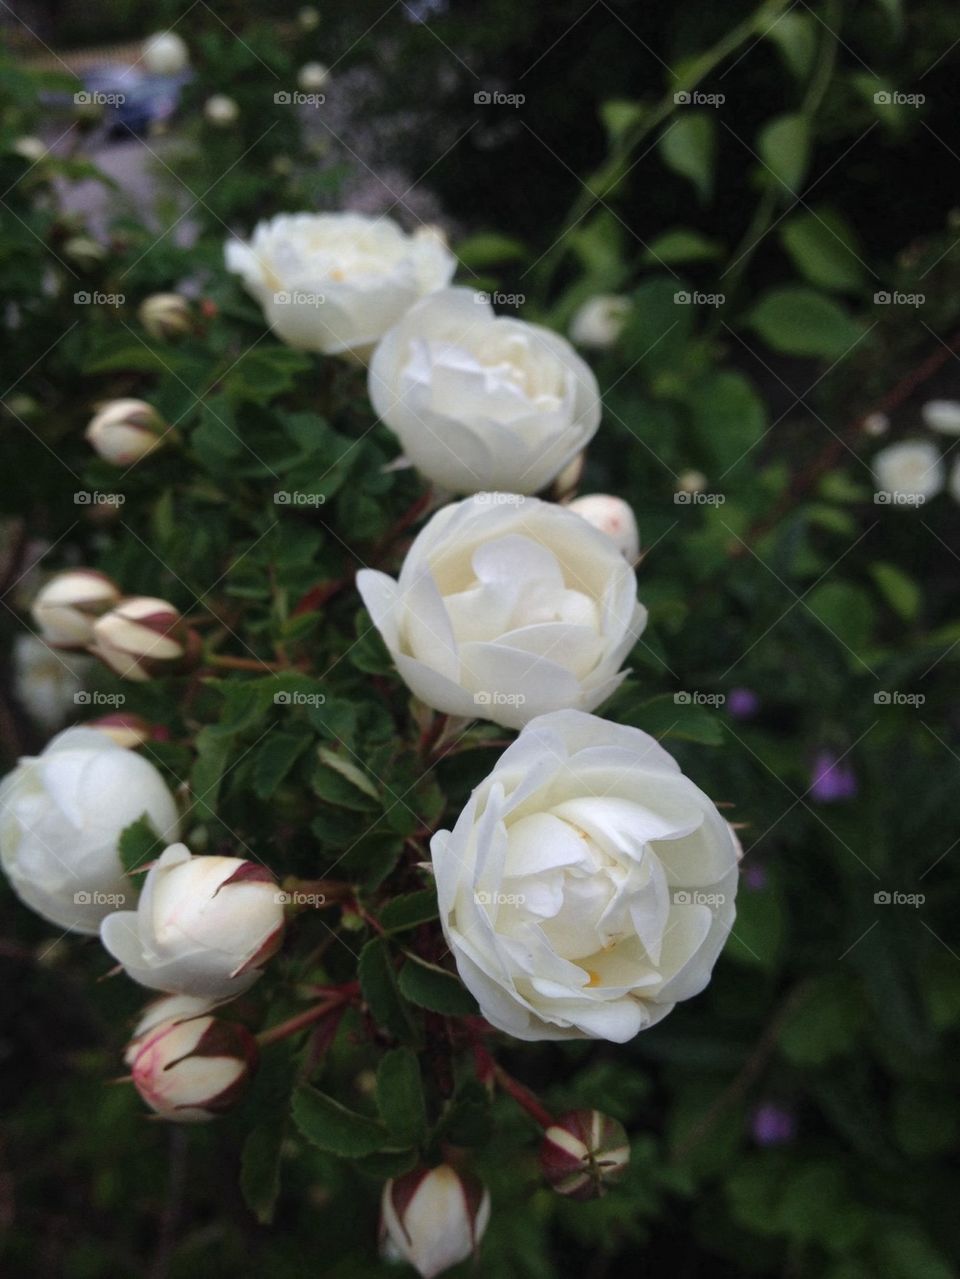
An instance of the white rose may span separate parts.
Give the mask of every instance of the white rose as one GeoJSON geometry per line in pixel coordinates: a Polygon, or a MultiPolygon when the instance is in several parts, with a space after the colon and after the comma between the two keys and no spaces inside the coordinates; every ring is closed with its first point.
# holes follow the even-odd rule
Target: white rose
{"type": "Polygon", "coordinates": [[[0,860],[17,895],[41,916],[61,927],[87,933],[97,933],[101,919],[135,894],[134,884],[124,873],[117,845],[124,829],[145,814],[158,835],[176,839],[179,825],[176,803],[158,770],[145,759],[116,744],[109,736],[91,728],[73,727],[53,738],[39,756],[23,758],[0,785],[0,860]]]}
{"type": "Polygon", "coordinates": [[[329,81],[330,73],[328,69],[324,64],[317,62],[310,62],[302,66],[298,73],[298,85],[301,90],[308,93],[319,91],[323,89],[329,81]]]}
{"type": "Polygon", "coordinates": [[[132,399],[123,399],[110,402],[92,418],[84,433],[86,439],[101,458],[114,465],[127,467],[132,465],[164,444],[172,431],[150,405],[143,401],[132,399]]]}
{"type": "Polygon", "coordinates": [[[450,714],[488,719],[515,728],[543,712],[569,707],[593,710],[613,692],[627,673],[619,667],[645,627],[647,613],[636,597],[636,577],[611,540],[572,511],[537,499],[508,494],[480,494],[437,511],[410,546],[397,581],[378,571],[363,570],[357,574],[357,587],[407,686],[427,705],[450,714]]]}
{"type": "Polygon", "coordinates": [[[30,607],[31,614],[41,633],[42,637],[48,644],[67,647],[83,647],[92,642],[94,621],[120,601],[121,595],[119,588],[104,574],[96,570],[81,568],[58,573],[41,588],[30,607]]]}
{"type": "Polygon", "coordinates": [[[931,498],[940,492],[944,485],[944,472],[939,450],[934,444],[924,441],[906,441],[886,447],[874,456],[873,467],[877,491],[925,499],[931,498]]]}
{"type": "Polygon", "coordinates": [[[570,323],[569,334],[572,341],[585,348],[606,349],[613,346],[619,338],[632,307],[629,297],[610,295],[595,295],[582,304],[575,313],[570,323]]]}
{"type": "Polygon", "coordinates": [[[702,991],[733,923],[737,875],[736,849],[728,827],[710,799],[682,773],[673,758],[648,734],[575,711],[560,711],[531,722],[472,795],[452,832],[438,831],[431,843],[442,925],[461,977],[491,1025],[520,1039],[600,1038],[622,1043],[666,1016],[676,1003],[702,991]]]}
{"type": "Polygon", "coordinates": [[[639,533],[635,516],[631,507],[621,498],[605,494],[593,494],[580,497],[568,503],[568,509],[575,512],[613,540],[619,550],[630,563],[634,563],[639,555],[639,533]]]}
{"type": "Polygon", "coordinates": [[[929,428],[942,434],[953,435],[960,435],[960,401],[933,400],[924,404],[921,411],[924,422],[929,428]]]}
{"type": "Polygon", "coordinates": [[[396,433],[408,458],[428,479],[454,492],[475,492],[486,488],[533,494],[547,485],[594,436],[602,416],[599,389],[593,373],[565,338],[545,328],[518,319],[496,316],[486,296],[465,288],[448,288],[424,299],[411,308],[377,346],[370,364],[369,395],[377,414],[396,433]]]}
{"type": "Polygon", "coordinates": [[[34,721],[49,734],[75,715],[80,695],[94,663],[82,654],[58,652],[33,635],[23,634],[16,637],[13,647],[13,688],[16,698],[34,721]]]}
{"type": "Polygon", "coordinates": [[[214,94],[204,103],[204,115],[208,122],[216,127],[228,127],[236,122],[239,117],[239,106],[233,98],[222,94],[214,94]]]}
{"type": "Polygon", "coordinates": [[[167,31],[154,34],[145,41],[142,53],[142,61],[147,71],[152,75],[165,76],[174,76],[184,71],[189,64],[189,52],[186,44],[182,38],[174,32],[167,31]]]}
{"type": "Polygon", "coordinates": [[[457,264],[437,229],[424,227],[407,236],[393,220],[348,213],[280,215],[257,226],[248,244],[233,238],[225,246],[226,269],[239,275],[279,337],[292,346],[326,354],[350,354],[364,360],[378,340],[420,296],[447,285],[457,264]]]}
{"type": "Polygon", "coordinates": [[[101,941],[132,979],[151,989],[215,999],[230,998],[247,990],[260,975],[260,969],[281,945],[284,921],[282,896],[267,868],[239,858],[219,856],[192,856],[184,844],[171,845],[147,872],[137,910],[115,912],[102,921],[101,941]]]}

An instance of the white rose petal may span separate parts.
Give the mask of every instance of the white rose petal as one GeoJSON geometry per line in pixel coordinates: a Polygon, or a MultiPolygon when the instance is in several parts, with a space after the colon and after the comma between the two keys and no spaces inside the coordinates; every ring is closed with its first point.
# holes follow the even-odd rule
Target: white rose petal
{"type": "Polygon", "coordinates": [[[226,268],[242,277],[245,287],[262,306],[265,317],[279,337],[291,346],[326,354],[348,354],[364,360],[376,342],[418,298],[449,283],[457,264],[438,231],[425,227],[407,236],[393,220],[346,213],[281,215],[257,226],[249,243],[233,239],[225,245],[226,268]]]}
{"type": "Polygon", "coordinates": [[[519,727],[538,714],[568,706],[592,711],[613,692],[627,673],[620,666],[646,626],[646,609],[636,599],[636,577],[611,540],[567,508],[513,494],[482,494],[444,508],[435,514],[411,545],[397,581],[378,571],[362,570],[357,576],[357,587],[406,684],[427,705],[450,714],[489,719],[509,727],[519,727]]]}
{"type": "Polygon", "coordinates": [[[584,302],[575,313],[570,323],[569,336],[574,343],[585,348],[606,349],[613,346],[619,338],[632,307],[630,299],[624,296],[608,295],[597,295],[584,302]]]}
{"type": "Polygon", "coordinates": [[[452,831],[437,832],[431,844],[442,926],[463,981],[477,999],[484,1017],[499,1029],[523,1040],[600,1038],[622,1043],[666,1016],[676,1003],[703,990],[732,925],[738,873],[735,841],[712,801],[682,773],[673,758],[648,734],[576,711],[560,711],[531,721],[472,795],[452,831]]]}
{"type": "Polygon", "coordinates": [[[538,325],[496,315],[485,297],[463,287],[440,290],[412,307],[378,345],[370,364],[369,394],[376,412],[399,437],[404,453],[427,478],[453,492],[475,492],[488,489],[534,494],[552,481],[595,434],[602,414],[599,391],[593,372],[563,337],[538,325]]]}
{"type": "Polygon", "coordinates": [[[944,485],[944,472],[939,449],[931,443],[924,441],[906,441],[891,445],[877,453],[873,460],[873,466],[876,488],[881,492],[928,499],[939,493],[944,485]]]}
{"type": "Polygon", "coordinates": [[[933,400],[924,404],[921,411],[924,422],[929,428],[942,434],[953,435],[960,435],[960,401],[933,400]]]}
{"type": "Polygon", "coordinates": [[[0,860],[14,890],[27,905],[57,926],[95,934],[103,918],[136,895],[135,883],[123,871],[118,848],[121,833],[145,813],[158,835],[176,839],[179,823],[175,801],[157,769],[150,762],[118,745],[109,736],[94,729],[74,727],[52,738],[40,756],[23,758],[0,785],[0,860]]]}

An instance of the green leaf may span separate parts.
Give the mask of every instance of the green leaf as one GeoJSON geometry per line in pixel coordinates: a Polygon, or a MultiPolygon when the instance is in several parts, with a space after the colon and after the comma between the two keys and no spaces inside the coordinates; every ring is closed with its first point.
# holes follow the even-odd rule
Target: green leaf
{"type": "Polygon", "coordinates": [[[636,101],[623,99],[610,99],[600,105],[600,116],[608,135],[611,144],[615,144],[621,140],[628,131],[641,121],[646,113],[646,109],[642,103],[636,101]]]}
{"type": "Polygon", "coordinates": [[[495,232],[476,233],[459,242],[456,247],[456,255],[460,262],[470,269],[479,270],[505,262],[520,260],[527,256],[527,250],[521,241],[495,232]]]}
{"type": "Polygon", "coordinates": [[[783,951],[784,935],[784,914],[782,897],[771,877],[762,889],[754,889],[741,882],[736,901],[736,921],[724,951],[725,955],[745,965],[759,968],[765,971],[776,971],[783,951]]]}
{"type": "Polygon", "coordinates": [[[399,988],[404,997],[417,1005],[447,1016],[464,1016],[477,1015],[479,1009],[474,998],[457,977],[438,966],[410,957],[399,974],[399,988]]]}
{"type": "Polygon", "coordinates": [[[377,1121],[346,1108],[331,1097],[308,1085],[302,1084],[293,1093],[292,1114],[295,1123],[302,1134],[321,1149],[345,1157],[356,1157],[370,1154],[391,1145],[386,1129],[377,1121]]]}
{"type": "Polygon", "coordinates": [[[388,945],[382,938],[377,937],[368,942],[361,951],[358,968],[358,974],[364,999],[375,1023],[401,1041],[410,1042],[415,1038],[415,1032],[407,1008],[400,995],[388,945]]]}
{"type": "Polygon", "coordinates": [[[775,184],[778,190],[793,196],[797,196],[808,165],[810,141],[808,120],[800,114],[778,116],[764,125],[758,139],[758,149],[761,160],[778,181],[775,184]]]}
{"type": "Polygon", "coordinates": [[[253,775],[254,793],[261,799],[268,799],[273,795],[298,758],[309,745],[312,739],[308,732],[295,733],[272,729],[258,747],[253,775]]]}
{"type": "Polygon", "coordinates": [[[353,762],[335,751],[325,747],[320,747],[318,752],[321,762],[338,773],[352,785],[374,800],[380,801],[380,791],[370,777],[353,762]]]}
{"type": "Polygon", "coordinates": [[[821,1065],[854,1049],[865,1014],[864,1003],[856,985],[843,975],[818,978],[806,996],[791,1011],[780,1031],[779,1042],[781,1050],[790,1061],[800,1066],[821,1065]]]}
{"type": "Polygon", "coordinates": [[[311,357],[305,353],[283,345],[265,344],[249,351],[234,364],[222,382],[224,391],[232,400],[265,404],[281,393],[292,389],[311,368],[311,357]]]}
{"type": "Polygon", "coordinates": [[[658,276],[644,281],[633,294],[633,305],[621,334],[621,344],[629,359],[637,362],[637,372],[650,381],[662,373],[678,373],[689,358],[695,307],[677,301],[684,291],[673,278],[658,276]]]}
{"type": "Polygon", "coordinates": [[[862,329],[839,304],[810,289],[799,286],[786,286],[771,291],[764,295],[748,316],[748,323],[771,348],[786,354],[839,359],[850,351],[862,335],[862,329]]]}
{"type": "Polygon", "coordinates": [[[798,80],[805,80],[812,69],[816,55],[817,38],[814,18],[812,14],[790,10],[775,19],[764,33],[777,47],[787,67],[798,80]]]}
{"type": "Polygon", "coordinates": [[[742,463],[753,472],[755,465],[755,455],[751,448],[763,435],[766,419],[763,402],[744,375],[731,371],[722,371],[694,384],[688,401],[698,442],[712,473],[719,475],[742,463]]]}
{"type": "Polygon", "coordinates": [[[259,1124],[250,1131],[244,1143],[241,1158],[240,1186],[245,1201],[262,1226],[272,1221],[276,1201],[280,1188],[280,1163],[282,1147],[285,1137],[285,1125],[280,1117],[275,1117],[259,1124]]]}
{"type": "Polygon", "coordinates": [[[857,252],[857,240],[852,230],[841,217],[829,210],[816,211],[803,211],[788,218],[781,226],[779,235],[797,270],[813,284],[832,291],[855,291],[862,287],[867,274],[857,252]]]}
{"type": "Polygon", "coordinates": [[[380,912],[379,921],[384,930],[392,933],[401,932],[438,917],[438,906],[436,890],[431,887],[394,898],[380,912]]]}
{"type": "Polygon", "coordinates": [[[420,1144],[425,1137],[427,1124],[425,1104],[417,1055],[408,1048],[398,1048],[387,1053],[381,1060],[377,1075],[377,1101],[381,1116],[392,1137],[405,1146],[420,1144]]]}
{"type": "Polygon", "coordinates": [[[659,739],[670,738],[695,742],[704,745],[720,745],[724,739],[720,718],[704,704],[695,702],[691,692],[668,693],[638,702],[635,689],[613,704],[611,717],[639,728],[659,739]]]}
{"type": "Polygon", "coordinates": [[[196,738],[197,758],[192,770],[190,780],[196,819],[203,821],[215,817],[222,778],[233,744],[229,736],[217,734],[213,727],[209,726],[200,731],[196,738]]]}
{"type": "Polygon", "coordinates": [[[858,655],[867,647],[873,631],[875,619],[873,606],[867,592],[859,586],[842,581],[828,581],[815,588],[805,599],[804,603],[809,610],[833,636],[858,655]]]}
{"type": "Polygon", "coordinates": [[[119,849],[120,859],[125,873],[129,874],[159,856],[167,845],[168,841],[157,835],[145,811],[140,817],[123,829],[119,839],[119,849]]]}
{"type": "Polygon", "coordinates": [[[642,263],[655,263],[671,265],[675,263],[717,259],[722,254],[722,246],[716,241],[707,238],[697,231],[685,228],[674,228],[663,233],[650,242],[640,259],[642,263]]]}
{"type": "Polygon", "coordinates": [[[664,162],[672,171],[689,180],[698,192],[702,203],[706,203],[712,192],[716,147],[716,126],[712,115],[705,111],[691,111],[684,109],[683,113],[677,116],[661,136],[658,144],[664,162]]]}
{"type": "Polygon", "coordinates": [[[876,562],[870,566],[870,572],[880,593],[888,605],[904,620],[909,622],[916,620],[922,599],[921,589],[917,583],[898,567],[886,562],[876,562]]]}

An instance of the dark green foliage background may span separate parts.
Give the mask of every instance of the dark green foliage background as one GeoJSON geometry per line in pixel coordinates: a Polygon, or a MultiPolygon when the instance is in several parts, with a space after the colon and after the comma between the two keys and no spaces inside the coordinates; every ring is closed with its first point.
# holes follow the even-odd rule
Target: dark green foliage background
{"type": "MultiPolygon", "coordinates": [[[[742,830],[751,877],[740,891],[738,925],[708,990],[629,1046],[498,1044],[500,1060],[554,1109],[594,1103],[628,1125],[634,1157],[625,1185],[596,1205],[568,1205],[539,1184],[534,1125],[507,1099],[490,1102],[463,1070],[447,1129],[474,1155],[495,1202],[480,1273],[502,1279],[638,1275],[946,1279],[958,1272],[956,1060],[960,1027],[957,843],[958,506],[945,495],[918,510],[875,506],[863,414],[889,405],[894,439],[920,432],[919,404],[934,394],[960,399],[953,343],[960,313],[952,6],[930,3],[632,6],[455,4],[425,27],[371,3],[324,4],[318,33],[297,34],[290,4],[257,23],[246,5],[196,6],[180,24],[199,75],[160,167],[176,218],[185,192],[201,234],[189,251],[119,206],[107,258],[87,272],[62,258],[72,230],[49,184],[89,176],[83,146],[29,171],[10,143],[50,123],[38,95],[75,87],[65,77],[27,73],[22,56],[0,63],[0,280],[19,322],[4,331],[0,451],[7,553],[3,644],[21,632],[27,600],[13,583],[24,538],[56,544],[43,567],[59,568],[69,547],[134,591],[220,618],[219,652],[297,665],[281,679],[223,671],[122,689],[133,709],[169,728],[171,741],[149,748],[174,785],[190,784],[194,850],[252,850],[281,875],[349,877],[371,904],[424,887],[403,846],[449,821],[495,757],[496,729],[478,727],[435,769],[414,748],[421,728],[350,583],[359,566],[398,566],[423,485],[412,472],[384,472],[396,445],[372,417],[360,371],[281,347],[222,263],[223,238],[276,211],[337,206],[356,167],[348,148],[271,100],[309,57],[338,63],[328,93],[363,67],[377,74],[350,83],[353,119],[381,123],[397,164],[424,180],[457,229],[462,282],[526,296],[522,315],[564,328],[577,302],[597,291],[630,292],[635,310],[618,348],[594,361],[606,403],[582,490],[618,492],[636,508],[647,553],[638,578],[652,621],[607,715],[657,734],[742,830]],[[127,393],[148,398],[184,438],[119,479],[81,439],[95,402],[127,393]],[[214,308],[181,343],[156,344],[135,317],[140,300],[189,276],[214,308]],[[811,762],[822,748],[846,755],[860,782],[857,798],[826,807],[809,795],[811,762]],[[762,709],[753,721],[673,700],[675,691],[727,694],[738,685],[756,690],[762,709]],[[795,1139],[766,1149],[751,1137],[751,1113],[766,1101],[795,1114],[795,1139]],[[214,90],[237,98],[242,122],[227,134],[202,123],[198,106],[214,90]],[[676,504],[676,475],[702,469],[722,505],[676,504]],[[96,521],[72,500],[79,488],[124,493],[117,519],[96,521]],[[522,108],[475,108],[479,86],[526,94],[522,108]],[[123,308],[73,306],[78,288],[126,294],[123,308]],[[925,93],[923,107],[875,107],[874,92],[925,93]],[[722,108],[673,105],[675,91],[725,94],[722,108]],[[876,290],[923,293],[921,307],[875,305],[876,290]],[[876,905],[876,891],[924,894],[921,908],[876,905]],[[721,307],[676,305],[682,290],[724,294],[721,307]],[[875,704],[882,689],[923,694],[922,706],[875,704]],[[276,504],[277,491],[322,494],[317,508],[276,504]],[[320,608],[296,608],[315,587],[338,587],[320,608]],[[915,393],[908,378],[932,356],[942,362],[915,393]]],[[[368,1121],[336,1124],[310,1094],[288,1107],[303,1062],[283,1045],[269,1050],[251,1096],[224,1121],[188,1132],[148,1121],[132,1088],[109,1085],[143,994],[125,979],[99,983],[109,964],[96,942],[61,938],[21,907],[0,885],[0,1251],[5,1273],[89,1279],[115,1274],[375,1277],[378,1185],[402,1158],[369,1152],[422,1139],[404,1057],[374,1077],[386,1048],[408,1040],[422,1048],[429,1124],[441,1116],[432,1068],[438,1022],[416,1006],[458,993],[392,986],[370,932],[332,914],[300,916],[291,943],[237,1010],[256,1027],[296,1012],[298,982],[363,977],[381,1033],[351,1011],[314,1084],[368,1121]]],[[[105,6],[40,28],[47,42],[142,36],[137,6],[105,6]]],[[[4,759],[42,746],[6,682],[4,759]]],[[[156,5],[152,25],[179,18],[176,5],[156,5]]]]}

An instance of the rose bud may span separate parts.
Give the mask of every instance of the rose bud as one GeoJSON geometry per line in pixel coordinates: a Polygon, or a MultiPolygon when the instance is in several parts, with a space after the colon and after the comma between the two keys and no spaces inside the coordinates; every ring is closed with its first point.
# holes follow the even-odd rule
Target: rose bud
{"type": "Polygon", "coordinates": [[[180,614],[171,604],[153,597],[132,597],[124,600],[97,620],[93,627],[93,643],[89,650],[121,677],[141,682],[157,675],[182,670],[194,656],[195,639],[180,614]]]}
{"type": "Polygon", "coordinates": [[[178,994],[163,996],[150,1002],[146,1007],[137,1023],[132,1036],[124,1052],[124,1062],[131,1067],[143,1044],[163,1025],[172,1024],[209,1014],[217,1003],[211,999],[178,994]]]}
{"type": "Polygon", "coordinates": [[[116,712],[85,722],[84,726],[106,733],[116,744],[125,748],[133,749],[153,740],[163,740],[162,734],[167,730],[159,730],[141,716],[132,713],[116,712]]]}
{"type": "Polygon", "coordinates": [[[113,400],[97,413],[86,428],[85,437],[100,457],[116,466],[130,466],[161,446],[170,431],[158,413],[146,402],[134,399],[113,400]]]}
{"type": "Polygon", "coordinates": [[[623,1175],[629,1163],[630,1153],[627,1135],[621,1123],[598,1111],[585,1109],[566,1113],[546,1130],[540,1149],[540,1165],[546,1180],[560,1194],[581,1201],[599,1198],[605,1194],[610,1185],[623,1175]]]}
{"type": "Polygon", "coordinates": [[[43,586],[33,601],[30,611],[42,637],[48,644],[58,647],[71,648],[83,647],[92,642],[94,621],[119,602],[121,595],[119,588],[104,574],[92,569],[82,568],[59,573],[43,586]]]}
{"type": "Polygon", "coordinates": [[[577,498],[568,504],[568,509],[575,512],[613,540],[629,563],[635,562],[639,554],[639,534],[635,517],[631,507],[619,497],[602,494],[593,494],[577,498]]]}
{"type": "Polygon", "coordinates": [[[204,116],[211,125],[221,128],[226,128],[234,124],[240,116],[239,107],[235,100],[224,94],[214,94],[204,104],[204,116]]]}
{"type": "Polygon", "coordinates": [[[162,1023],[142,1041],[131,1065],[133,1083],[144,1100],[160,1117],[174,1122],[189,1123],[208,1121],[235,1104],[256,1067],[258,1052],[255,1038],[242,1025],[206,1015],[162,1023]]]}
{"type": "Polygon", "coordinates": [[[100,938],[108,952],[117,959],[132,979],[151,989],[215,999],[231,998],[249,988],[258,978],[262,967],[281,945],[284,925],[283,897],[267,867],[237,858],[211,855],[192,856],[184,844],[171,845],[147,872],[136,911],[116,911],[103,921],[100,938]]]}
{"type": "Polygon", "coordinates": [[[155,339],[170,339],[188,333],[192,327],[192,317],[188,300],[176,293],[157,293],[146,298],[138,309],[138,316],[145,329],[155,339]]]}
{"type": "Polygon", "coordinates": [[[489,1221],[490,1209],[489,1194],[477,1179],[445,1164],[431,1169],[417,1169],[386,1183],[382,1197],[380,1235],[382,1256],[388,1260],[406,1260],[426,1279],[431,1279],[475,1253],[489,1221]]]}
{"type": "Polygon", "coordinates": [[[575,313],[570,323],[569,334],[571,341],[582,347],[603,350],[614,346],[619,338],[633,306],[629,297],[610,295],[595,295],[584,302],[575,313]]]}

